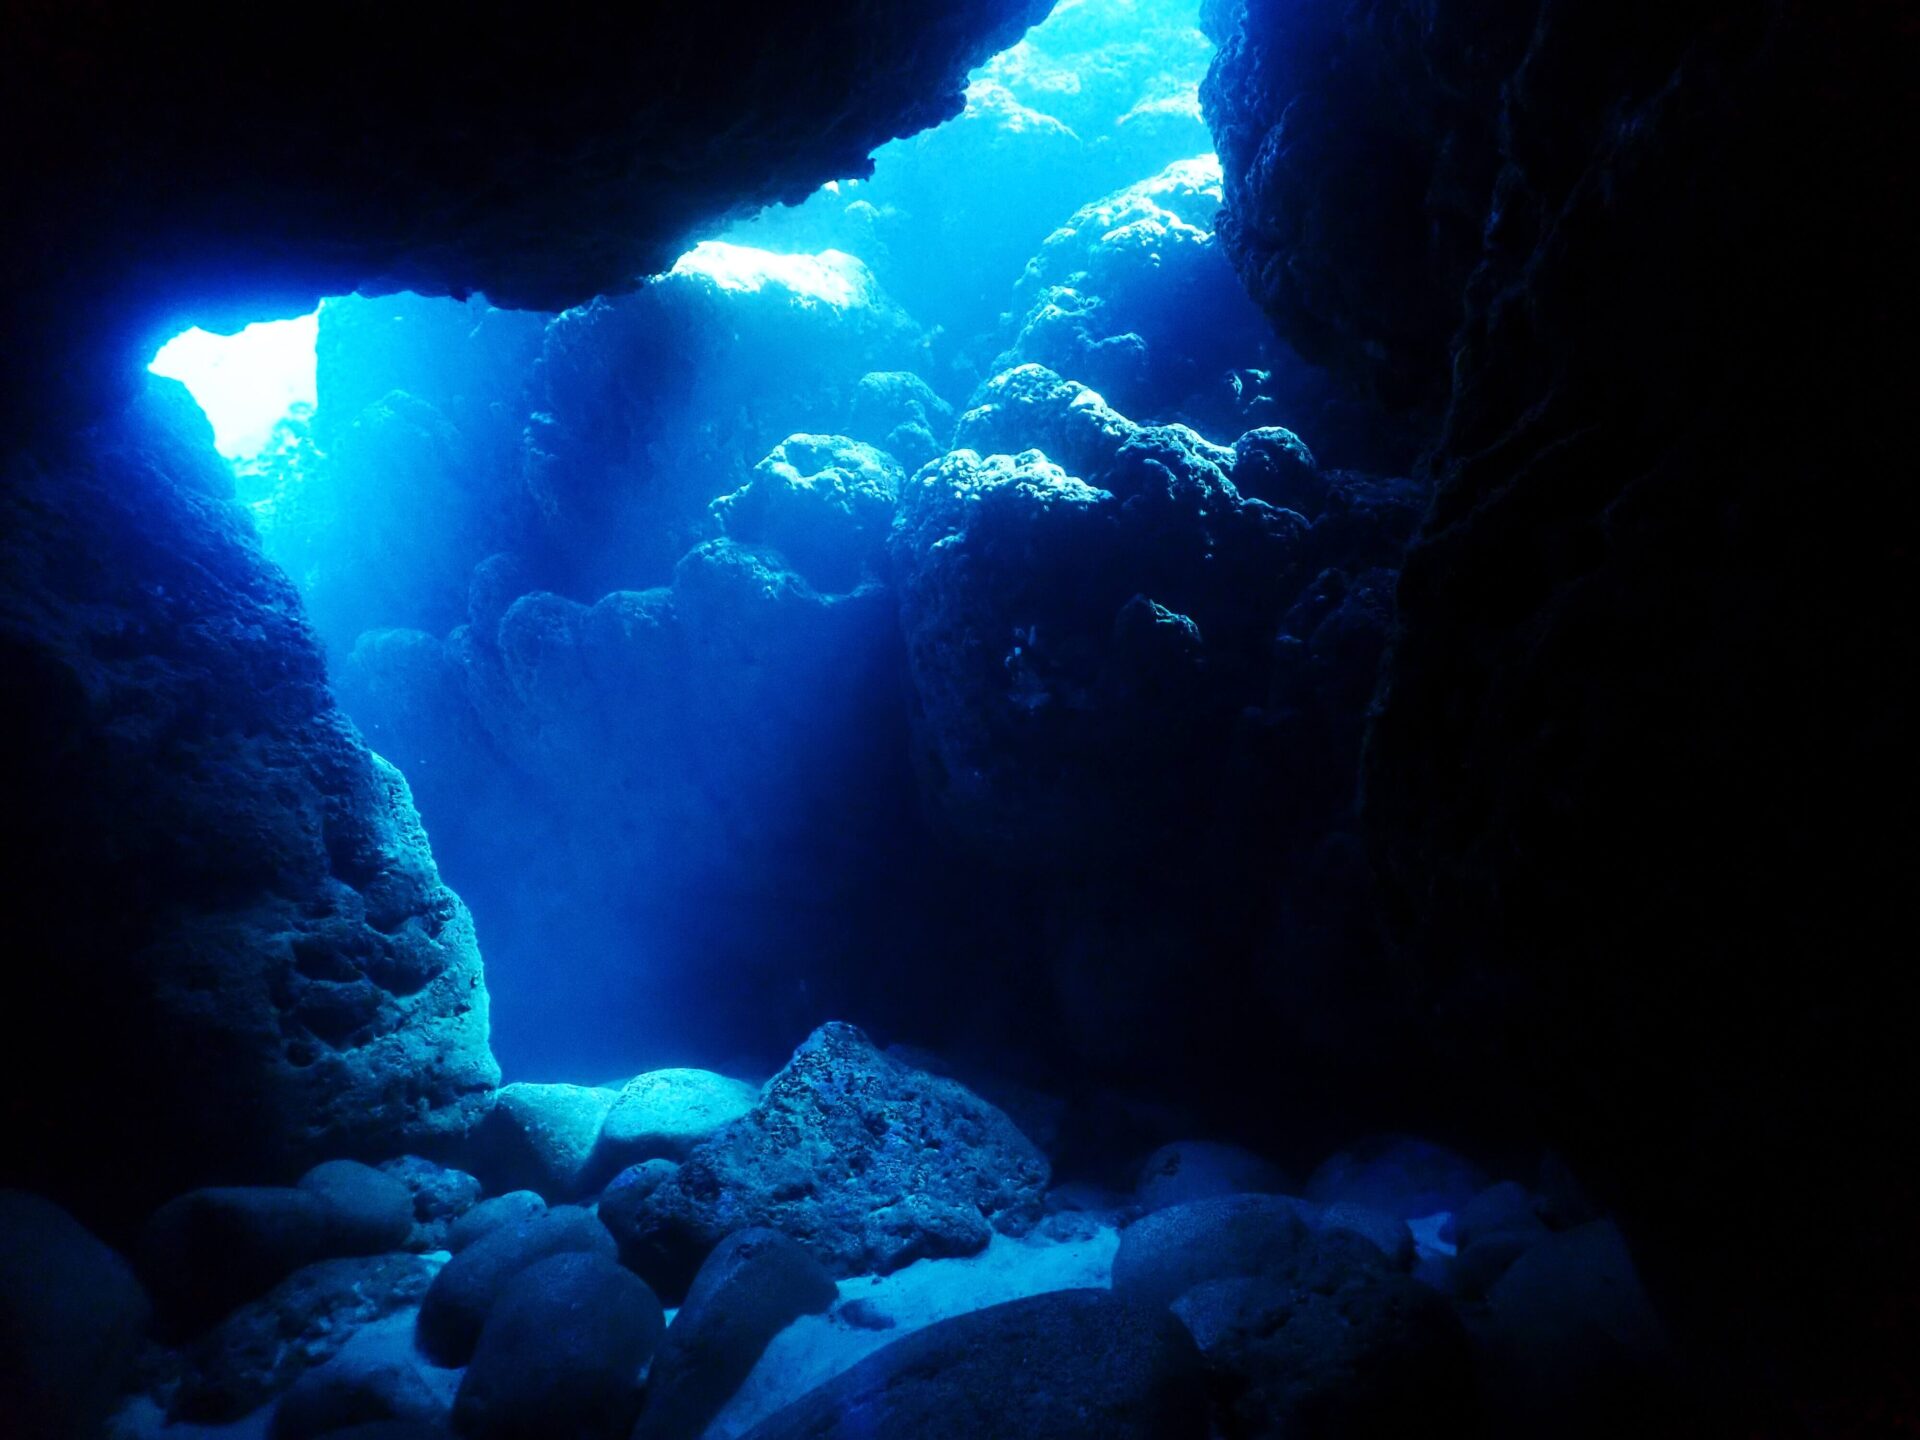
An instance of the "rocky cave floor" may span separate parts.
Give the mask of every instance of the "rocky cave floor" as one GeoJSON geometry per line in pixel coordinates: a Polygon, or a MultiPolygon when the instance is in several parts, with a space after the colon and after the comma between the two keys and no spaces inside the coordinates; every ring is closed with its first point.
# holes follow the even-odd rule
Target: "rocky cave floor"
{"type": "Polygon", "coordinates": [[[9,1198],[4,1235],[43,1257],[49,1284],[86,1306],[57,1322],[85,1331],[100,1374],[131,1353],[134,1387],[108,1425],[115,1440],[497,1437],[891,1437],[994,1434],[1159,1437],[1523,1433],[1550,1407],[1644,1395],[1662,1371],[1660,1336],[1618,1231],[1550,1171],[1531,1186],[1492,1178],[1454,1152],[1410,1137],[1378,1138],[1339,1152],[1302,1179],[1237,1146],[1195,1140],[1165,1145],[1142,1159],[1130,1190],[1052,1178],[1048,1154],[1062,1117],[1048,1098],[980,1076],[1008,1107],[999,1109],[923,1053],[879,1049],[857,1028],[833,1022],[816,1031],[765,1085],[694,1069],[651,1071],[617,1086],[508,1084],[469,1143],[437,1160],[326,1161],[288,1187],[203,1188],[172,1199],[148,1219],[130,1265],[44,1201],[9,1198]]]}

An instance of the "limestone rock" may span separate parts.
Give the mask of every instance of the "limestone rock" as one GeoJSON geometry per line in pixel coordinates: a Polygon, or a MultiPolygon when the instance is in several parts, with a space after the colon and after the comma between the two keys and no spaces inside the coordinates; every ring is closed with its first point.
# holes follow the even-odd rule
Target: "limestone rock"
{"type": "Polygon", "coordinates": [[[772,547],[822,593],[851,591],[866,577],[871,578],[883,556],[886,537],[903,476],[900,464],[884,451],[844,436],[795,434],[780,443],[757,465],[747,485],[712,502],[712,512],[726,534],[747,542],[772,547]]]}
{"type": "Polygon", "coordinates": [[[6,1168],[125,1228],[167,1197],[216,1178],[287,1178],[329,1154],[375,1158],[446,1141],[470,1127],[498,1073],[487,1046],[487,997],[470,915],[441,880],[404,778],[370,751],[336,705],[294,585],[265,561],[199,410],[180,386],[154,378],[120,417],[37,450],[10,450],[0,491],[0,638],[18,680],[6,790],[38,827],[17,878],[21,894],[67,895],[79,874],[96,876],[86,904],[36,907],[59,932],[22,929],[17,943],[68,960],[25,968],[16,1004],[47,1022],[6,1060],[22,1078],[51,1073],[41,1046],[59,1042],[69,1080],[32,1108],[6,1168]],[[67,1032],[70,1017],[84,1017],[85,1041],[67,1032]]]}
{"type": "Polygon", "coordinates": [[[1234,1195],[1177,1204],[1144,1217],[1123,1231],[1112,1271],[1115,1295],[1149,1305],[1166,1306],[1194,1287],[1219,1279],[1255,1276],[1284,1270],[1311,1240],[1300,1202],[1284,1196],[1234,1195]]]}
{"type": "Polygon", "coordinates": [[[910,1068],[882,1053],[854,1026],[832,1022],[812,1034],[766,1087],[757,1106],[704,1141],[640,1204],[628,1260],[670,1297],[682,1294],[700,1260],[727,1235],[753,1225],[780,1230],[802,1243],[834,1274],[884,1273],[919,1258],[977,1253],[995,1230],[1021,1234],[1037,1220],[1049,1170],[1044,1156],[1002,1115],[956,1082],[910,1068]]]}

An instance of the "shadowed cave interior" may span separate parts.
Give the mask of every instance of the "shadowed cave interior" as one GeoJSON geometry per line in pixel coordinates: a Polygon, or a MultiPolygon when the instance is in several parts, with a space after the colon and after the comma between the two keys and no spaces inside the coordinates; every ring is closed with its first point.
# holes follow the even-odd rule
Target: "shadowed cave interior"
{"type": "Polygon", "coordinates": [[[11,132],[1,604],[11,951],[0,1194],[0,1430],[36,1440],[891,1440],[895,1437],[1896,1436],[1920,1424],[1911,911],[1911,243],[1904,224],[1915,29],[1892,5],[1603,7],[1572,0],[972,0],[929,8],[847,0],[792,13],[378,12],[343,6],[293,51],[262,20],[28,8],[7,19],[0,102],[11,132]]]}

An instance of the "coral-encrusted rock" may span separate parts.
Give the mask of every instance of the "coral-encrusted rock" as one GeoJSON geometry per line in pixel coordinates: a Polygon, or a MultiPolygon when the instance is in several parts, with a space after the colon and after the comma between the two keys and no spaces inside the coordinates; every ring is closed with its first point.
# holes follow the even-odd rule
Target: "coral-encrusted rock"
{"type": "Polygon", "coordinates": [[[202,417],[180,387],[157,379],[127,415],[60,446],[9,456],[0,497],[0,647],[7,655],[5,790],[35,831],[14,874],[19,894],[66,895],[81,873],[92,877],[86,906],[34,905],[16,915],[15,943],[65,961],[23,967],[12,1003],[43,1019],[5,1056],[8,1084],[45,1092],[21,1112],[6,1171],[38,1171],[49,1188],[123,1225],[162,1199],[213,1177],[290,1178],[325,1153],[381,1154],[443,1142],[469,1128],[498,1076],[487,1046],[487,998],[470,916],[440,879],[403,778],[366,748],[330,696],[319,652],[291,584],[263,560],[202,417]],[[50,1045],[68,1079],[49,1093],[37,1082],[55,1067],[50,1045]]]}
{"type": "Polygon", "coordinates": [[[824,1312],[839,1296],[833,1279],[802,1245],[778,1231],[750,1228],[727,1237],[706,1260],[669,1330],[650,1371],[644,1408],[633,1440],[696,1440],[754,1367],[770,1340],[797,1317],[824,1312]]]}
{"type": "Polygon", "coordinates": [[[887,1273],[920,1258],[973,1254],[987,1246],[994,1229],[1021,1234],[1037,1219],[1050,1170],[1044,1157],[1006,1117],[956,1082],[913,1069],[881,1052],[856,1027],[835,1022],[815,1031],[767,1086],[756,1108],[700,1145],[643,1202],[623,1251],[644,1277],[671,1298],[682,1294],[700,1260],[725,1236],[750,1226],[764,1226],[790,1234],[836,1274],[887,1273]]]}
{"type": "Polygon", "coordinates": [[[777,445],[756,467],[749,484],[714,501],[711,509],[728,536],[773,548],[821,592],[851,591],[880,562],[903,475],[900,464],[886,453],[848,437],[796,434],[777,445]]]}
{"type": "Polygon", "coordinates": [[[1126,1303],[1101,1290],[1067,1290],[1008,1302],[941,1321],[889,1345],[750,1431],[750,1440],[976,1440],[983,1436],[1019,1436],[1026,1440],[1200,1440],[1208,1434],[1207,1406],[1198,1357],[1182,1326],[1163,1310],[1126,1303]]]}
{"type": "Polygon", "coordinates": [[[1050,865],[1086,869],[1119,856],[1137,859],[1207,814],[1193,797],[1214,791],[1236,716],[1265,697],[1263,651],[1306,531],[1300,516],[1240,497],[1227,475],[1235,456],[1182,426],[1137,427],[1084,387],[1029,364],[995,377],[958,424],[959,448],[916,474],[904,490],[891,544],[930,800],[967,842],[1050,865]]]}
{"type": "Polygon", "coordinates": [[[359,1327],[421,1301],[440,1267],[431,1257],[396,1254],[322,1261],[295,1272],[266,1295],[234,1312],[188,1350],[186,1369],[169,1405],[169,1418],[217,1423],[238,1419],[296,1381],[304,1372],[337,1354],[359,1327]]]}
{"type": "Polygon", "coordinates": [[[639,1399],[636,1377],[654,1353],[665,1327],[660,1303],[644,1283],[605,1255],[567,1252],[540,1261],[515,1274],[490,1313],[453,1405],[453,1427],[473,1440],[530,1440],[560,1434],[587,1440],[619,1440],[628,1433],[639,1399]]]}
{"type": "Polygon", "coordinates": [[[954,418],[953,409],[914,372],[872,372],[862,377],[855,390],[845,428],[848,435],[878,447],[893,456],[908,474],[945,451],[951,437],[954,418]]]}
{"type": "Polygon", "coordinates": [[[379,1169],[403,1183],[411,1197],[414,1223],[407,1248],[418,1250],[446,1250],[451,1227],[474,1207],[483,1192],[479,1180],[468,1173],[415,1156],[404,1156],[382,1163],[379,1169]]]}
{"type": "Polygon", "coordinates": [[[21,1192],[0,1190],[0,1407],[9,1435],[22,1440],[88,1440],[106,1417],[137,1354],[149,1314],[148,1301],[127,1263],[49,1200],[21,1192]]]}
{"type": "Polygon", "coordinates": [[[708,504],[747,481],[758,461],[790,434],[834,430],[865,373],[904,365],[914,357],[914,325],[885,294],[862,261],[839,251],[789,256],[716,241],[701,244],[637,294],[563,313],[549,324],[533,386],[522,476],[546,541],[565,556],[568,592],[594,594],[618,586],[661,583],[690,544],[712,533],[708,504]]]}
{"type": "MultiPolygon", "coordinates": [[[[1205,156],[1186,159],[1076,212],[1040,246],[1016,289],[1013,314],[1022,317],[1012,347],[994,363],[996,370],[1031,361],[1093,387],[1128,415],[1157,420],[1181,419],[1205,427],[1229,425],[1228,434],[1268,420],[1237,391],[1231,377],[1254,368],[1271,368],[1280,351],[1293,379],[1313,383],[1301,362],[1279,346],[1213,238],[1212,221],[1221,199],[1219,163],[1205,156]]],[[[1299,424],[1299,396],[1288,395],[1287,417],[1299,424]]],[[[1271,393],[1258,397],[1270,417],[1275,401],[1271,393]]]]}

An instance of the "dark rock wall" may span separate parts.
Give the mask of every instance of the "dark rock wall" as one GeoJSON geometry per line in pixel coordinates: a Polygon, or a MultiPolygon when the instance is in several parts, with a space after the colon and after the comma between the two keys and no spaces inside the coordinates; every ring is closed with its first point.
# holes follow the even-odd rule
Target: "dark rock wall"
{"type": "MultiPolygon", "coordinates": [[[[0,327],[15,358],[0,415],[6,529],[0,591],[7,661],[8,931],[17,955],[8,1010],[6,1178],[49,1190],[110,1229],[189,1183],[289,1175],[318,1150],[426,1149],[465,1126],[495,1080],[477,952],[465,907],[439,881],[406,786],[333,706],[319,647],[288,579],[262,558],[228,477],[181,393],[147,383],[139,367],[168,333],[309,310],[320,295],[405,288],[549,309],[628,289],[672,259],[693,226],[860,171],[872,146],[955,113],[966,68],[1009,43],[1048,7],[1036,0],[974,0],[929,11],[869,2],[767,12],[744,28],[731,10],[647,9],[616,18],[529,8],[347,7],[293,37],[279,19],[35,5],[10,13],[0,59],[0,114],[12,136],[0,182],[16,217],[0,247],[0,327]]],[[[352,458],[396,451],[428,480],[518,450],[519,412],[506,432],[477,372],[422,397],[367,395],[338,433],[283,432],[279,447],[297,465],[315,444],[352,458]]],[[[461,576],[396,575],[384,596],[433,625],[458,616],[461,576]]],[[[374,566],[420,516],[400,505],[373,527],[374,566]]],[[[488,544],[498,492],[462,515],[472,544],[488,544]]],[[[364,623],[343,584],[321,613],[339,631],[364,623]]],[[[252,474],[248,501],[293,503],[252,474]]]]}
{"type": "Polygon", "coordinates": [[[1366,757],[1366,820],[1406,939],[1464,1063],[1497,1084],[1539,1084],[1545,1122],[1628,1218],[1662,1298],[1702,1352],[1735,1358],[1747,1397],[1779,1380],[1822,1434],[1900,1409],[1897,1356],[1913,1343],[1912,1105],[1898,1081],[1915,987],[1887,948],[1907,928],[1912,866],[1912,490],[1901,478],[1912,387],[1912,229],[1898,219],[1912,182],[1914,29],[1894,5],[1309,4],[1251,3],[1205,90],[1227,177],[1222,236],[1252,291],[1296,346],[1443,420],[1431,462],[1439,495],[1399,584],[1399,624],[1366,757]],[[1805,1251],[1783,1256],[1770,1243],[1845,1195],[1847,1222],[1805,1251]]]}
{"type": "Polygon", "coordinates": [[[1050,8],[1046,0],[966,0],[927,11],[876,0],[756,10],[747,25],[730,9],[655,6],[614,15],[506,3],[484,12],[437,2],[405,10],[356,2],[292,37],[278,16],[143,13],[112,5],[31,5],[10,16],[0,82],[0,115],[12,136],[3,183],[11,208],[34,223],[12,227],[6,241],[0,329],[44,362],[9,388],[10,416],[124,395],[135,368],[159,341],[195,322],[244,324],[275,308],[304,313],[323,295],[398,289],[462,296],[478,290],[504,306],[552,310],[631,287],[671,262],[692,227],[729,211],[800,198],[828,178],[862,173],[873,146],[956,114],[965,69],[1008,45],[1050,8]]]}
{"type": "Polygon", "coordinates": [[[487,1044],[488,1000],[469,914],[439,877],[404,779],[365,747],[330,695],[318,646],[290,583],[263,558],[203,419],[181,387],[157,379],[122,419],[9,457],[1,493],[0,634],[5,653],[5,788],[13,837],[7,887],[11,967],[5,1069],[8,1178],[48,1189],[111,1227],[196,1180],[289,1177],[321,1154],[431,1148],[465,1133],[499,1077],[487,1044]]]}

